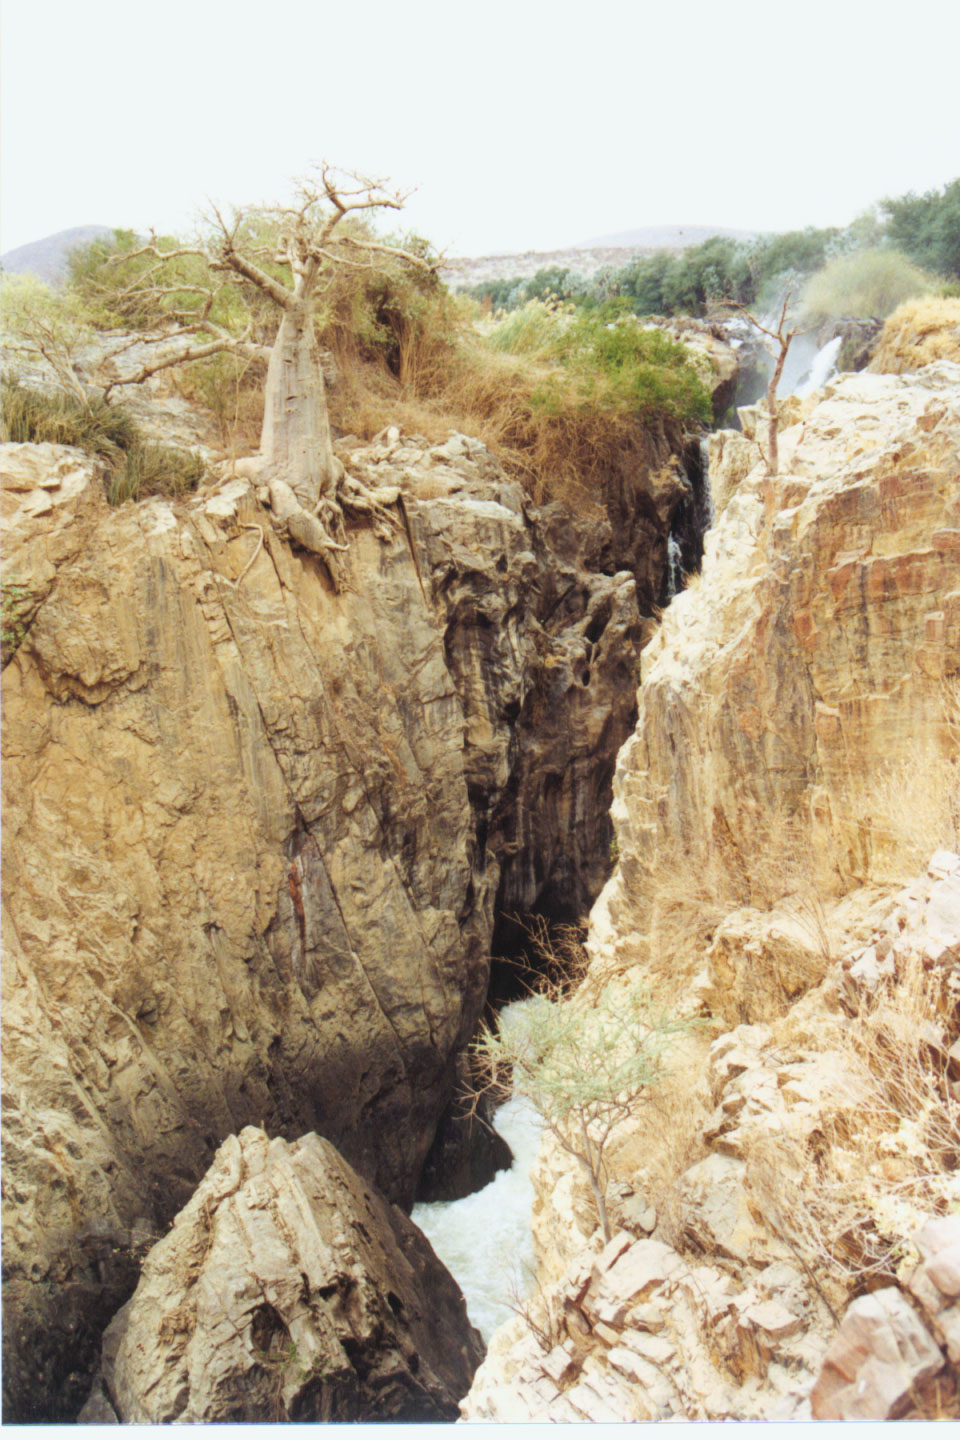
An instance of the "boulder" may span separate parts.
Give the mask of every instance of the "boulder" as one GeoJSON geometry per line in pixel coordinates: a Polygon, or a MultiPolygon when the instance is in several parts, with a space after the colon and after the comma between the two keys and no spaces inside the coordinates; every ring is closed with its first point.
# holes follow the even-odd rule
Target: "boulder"
{"type": "Polygon", "coordinates": [[[290,1145],[250,1126],[224,1143],[191,1201],[146,1259],[138,1288],[104,1333],[101,1384],[94,1387],[93,1405],[102,1419],[104,1394],[121,1422],[144,1424],[274,1421],[452,1420],[484,1352],[480,1334],[470,1326],[460,1291],[415,1225],[359,1178],[328,1142],[310,1134],[290,1145]]]}
{"type": "Polygon", "coordinates": [[[942,1345],[954,1366],[960,1366],[960,1215],[952,1214],[928,1220],[915,1237],[915,1244],[920,1256],[920,1263],[905,1279],[906,1287],[922,1308],[925,1318],[938,1342],[942,1345]]]}
{"type": "Polygon", "coordinates": [[[856,1299],[848,1308],[843,1321],[824,1359],[822,1370],[810,1396],[814,1419],[880,1420],[895,1418],[909,1405],[912,1388],[935,1375],[944,1366],[944,1356],[908,1301],[896,1287],[888,1287],[856,1299]]]}
{"type": "Polygon", "coordinates": [[[707,955],[711,987],[707,997],[713,1011],[732,1025],[752,1025],[772,1020],[786,1011],[790,1003],[822,980],[830,962],[830,939],[822,928],[818,928],[808,916],[781,911],[765,913],[743,907],[731,912],[720,925],[707,955]]]}

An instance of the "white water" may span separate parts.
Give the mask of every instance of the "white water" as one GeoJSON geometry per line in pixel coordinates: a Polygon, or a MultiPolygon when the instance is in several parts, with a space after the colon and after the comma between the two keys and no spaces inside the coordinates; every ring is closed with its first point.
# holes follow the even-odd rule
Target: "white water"
{"type": "Polygon", "coordinates": [[[808,374],[796,386],[793,393],[802,398],[822,388],[836,371],[836,362],[842,343],[842,337],[838,335],[833,338],[816,353],[811,363],[808,374]]]}
{"type": "MultiPolygon", "coordinates": [[[[514,1314],[510,1303],[526,1294],[535,1268],[531,1223],[533,1189],[529,1175],[542,1135],[542,1120],[527,1100],[514,1096],[496,1112],[494,1127],[506,1140],[515,1156],[511,1169],[499,1172],[485,1188],[458,1201],[421,1203],[413,1207],[412,1218],[458,1283],[466,1300],[469,1317],[488,1343],[494,1331],[514,1314]]],[[[509,1014],[527,1002],[519,1001],[501,1011],[500,1025],[509,1024],[509,1014]]]]}
{"type": "Polygon", "coordinates": [[[700,442],[701,484],[700,501],[700,518],[701,534],[705,534],[713,525],[716,517],[709,472],[709,450],[706,437],[703,437],[700,442]]]}
{"type": "Polygon", "coordinates": [[[667,600],[674,598],[682,587],[683,583],[683,573],[681,547],[675,535],[671,532],[668,538],[667,552],[668,570],[667,600]]]}

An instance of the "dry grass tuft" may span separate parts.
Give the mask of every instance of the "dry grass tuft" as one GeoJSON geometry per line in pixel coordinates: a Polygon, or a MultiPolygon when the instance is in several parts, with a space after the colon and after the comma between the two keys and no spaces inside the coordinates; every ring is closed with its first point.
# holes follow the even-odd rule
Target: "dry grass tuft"
{"type": "Polygon", "coordinates": [[[929,1215],[946,1214],[960,1203],[960,1102],[948,1081],[946,1051],[958,1026],[943,972],[925,970],[919,957],[904,961],[895,980],[877,995],[866,999],[847,1025],[838,1026],[834,1035],[839,1084],[822,1104],[817,1126],[810,1134],[758,1132],[746,1150],[748,1182],[758,1207],[774,1228],[820,1275],[860,1287],[876,1277],[893,1282],[917,1261],[911,1238],[929,1215]]]}
{"type": "Polygon", "coordinates": [[[670,1079],[631,1123],[630,1132],[612,1151],[610,1166],[612,1176],[627,1178],[657,1211],[656,1236],[680,1251],[686,1249],[685,1232],[687,1223],[678,1182],[681,1176],[710,1152],[703,1135],[711,1111],[701,1082],[706,1068],[708,1041],[694,1034],[672,1052],[670,1079]]]}
{"type": "Polygon", "coordinates": [[[960,362],[960,298],[930,297],[908,301],[900,305],[887,320],[878,345],[868,367],[871,372],[898,374],[915,371],[927,364],[943,359],[960,362]]]}

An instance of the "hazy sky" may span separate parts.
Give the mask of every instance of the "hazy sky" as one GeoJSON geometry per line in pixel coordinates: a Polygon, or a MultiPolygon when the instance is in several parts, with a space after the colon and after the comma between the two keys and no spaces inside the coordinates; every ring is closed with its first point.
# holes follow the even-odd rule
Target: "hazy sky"
{"type": "Polygon", "coordinates": [[[96,223],[188,230],[208,195],[226,204],[284,199],[287,181],[320,157],[420,188],[408,207],[408,222],[455,255],[549,249],[644,225],[682,223],[765,229],[845,223],[881,196],[933,188],[960,174],[960,3],[941,0],[794,0],[620,0],[476,0],[475,4],[421,0],[155,0],[2,0],[2,195],[0,247],[5,250],[73,225],[96,223]]]}

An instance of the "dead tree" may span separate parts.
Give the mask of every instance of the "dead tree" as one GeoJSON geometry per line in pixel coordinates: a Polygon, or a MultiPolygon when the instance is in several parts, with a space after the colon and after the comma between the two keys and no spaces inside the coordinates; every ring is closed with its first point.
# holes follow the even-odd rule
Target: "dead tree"
{"type": "Polygon", "coordinates": [[[791,343],[799,331],[799,326],[786,330],[788,312],[793,295],[793,287],[788,287],[785,294],[776,332],[761,324],[750,312],[739,306],[736,307],[759,331],[776,343],[777,349],[775,367],[767,389],[768,431],[768,441],[765,459],[767,476],[772,478],[778,474],[779,463],[778,442],[778,414],[777,390],[791,343]]]}

